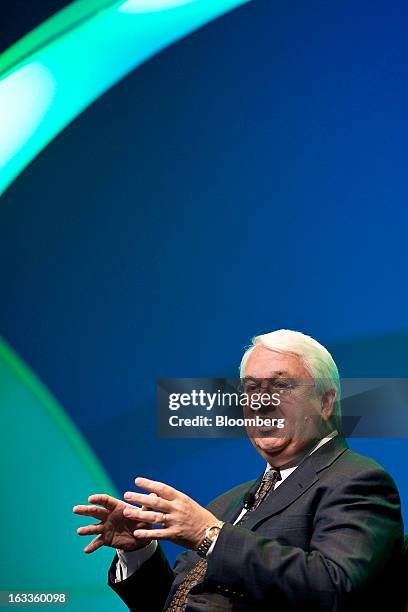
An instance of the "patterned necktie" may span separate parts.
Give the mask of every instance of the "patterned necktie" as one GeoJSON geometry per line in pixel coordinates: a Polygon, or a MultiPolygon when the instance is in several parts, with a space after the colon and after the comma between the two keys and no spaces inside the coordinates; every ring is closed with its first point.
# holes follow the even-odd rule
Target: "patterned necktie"
{"type": "Polygon", "coordinates": [[[236,524],[239,525],[243,523],[250,515],[253,511],[257,509],[258,507],[267,496],[271,490],[274,490],[275,486],[278,481],[282,479],[279,470],[269,469],[264,475],[254,497],[254,502],[252,506],[243,516],[236,524]]]}
{"type": "MultiPolygon", "coordinates": [[[[197,584],[203,580],[207,567],[207,559],[202,558],[191,567],[183,581],[178,587],[171,600],[169,605],[166,609],[166,612],[183,612],[186,608],[188,595],[191,589],[197,584]]],[[[277,481],[281,480],[281,476],[279,470],[269,469],[264,475],[254,497],[254,502],[252,506],[235,525],[241,525],[246,519],[262,502],[267,496],[271,490],[273,490],[277,481]]]]}

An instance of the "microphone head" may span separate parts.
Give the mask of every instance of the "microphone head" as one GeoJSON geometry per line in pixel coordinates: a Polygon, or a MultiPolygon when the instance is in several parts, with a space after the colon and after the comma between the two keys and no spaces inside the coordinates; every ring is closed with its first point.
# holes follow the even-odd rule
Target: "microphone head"
{"type": "Polygon", "coordinates": [[[251,491],[249,491],[245,494],[243,502],[243,507],[248,510],[250,508],[253,506],[255,499],[255,493],[251,491]]]}
{"type": "Polygon", "coordinates": [[[248,490],[244,496],[243,501],[243,508],[247,510],[251,509],[255,502],[255,495],[262,481],[264,474],[262,474],[252,485],[250,489],[248,490]]]}

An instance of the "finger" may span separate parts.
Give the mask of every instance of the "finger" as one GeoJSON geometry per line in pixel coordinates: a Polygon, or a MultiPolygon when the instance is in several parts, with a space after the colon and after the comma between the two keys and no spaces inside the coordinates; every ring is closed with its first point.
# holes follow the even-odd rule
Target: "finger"
{"type": "Polygon", "coordinates": [[[84,552],[88,554],[93,552],[97,550],[99,548],[103,546],[103,540],[101,536],[102,535],[99,535],[91,541],[84,549],[84,552]]]}
{"type": "Polygon", "coordinates": [[[104,508],[96,506],[88,505],[77,505],[73,507],[73,513],[81,515],[94,517],[92,518],[103,520],[109,515],[108,511],[104,508]]]}
{"type": "Polygon", "coordinates": [[[77,530],[78,535],[91,535],[100,534],[102,533],[104,529],[104,525],[101,523],[97,524],[93,524],[85,526],[79,527],[77,530]]]}
{"type": "MultiPolygon", "coordinates": [[[[154,493],[149,493],[148,495],[149,501],[149,505],[153,496],[154,499],[155,498],[157,498],[157,495],[154,493]]],[[[142,505],[141,509],[144,510],[148,510],[152,509],[151,505],[145,506],[146,505],[142,505]]]]}
{"type": "Polygon", "coordinates": [[[123,496],[126,501],[131,502],[138,504],[157,510],[164,512],[171,512],[172,506],[170,502],[155,495],[154,496],[140,493],[132,492],[128,491],[123,496]]]}
{"type": "Polygon", "coordinates": [[[171,539],[175,536],[171,529],[138,529],[133,532],[133,536],[137,539],[171,539]]]}
{"type": "Polygon", "coordinates": [[[133,520],[137,520],[143,523],[154,524],[163,524],[163,513],[161,512],[145,511],[141,509],[135,508],[126,508],[123,512],[124,516],[133,520]]]}
{"type": "Polygon", "coordinates": [[[164,499],[170,500],[174,500],[181,493],[169,485],[164,483],[152,480],[142,477],[137,477],[135,480],[135,484],[140,487],[149,491],[155,493],[160,497],[164,499]]]}
{"type": "MultiPolygon", "coordinates": [[[[147,528],[150,526],[149,525],[144,523],[141,521],[137,519],[133,519],[131,516],[130,519],[135,521],[135,524],[133,528],[147,528]]],[[[123,510],[130,508],[131,509],[150,510],[150,508],[146,508],[142,506],[141,508],[134,508],[136,507],[130,504],[126,504],[125,508],[123,510]]],[[[124,517],[127,518],[125,513],[124,517]]]]}
{"type": "Polygon", "coordinates": [[[106,494],[94,494],[90,496],[89,495],[88,500],[90,503],[97,504],[104,506],[108,510],[114,510],[117,506],[118,500],[111,496],[106,494]]]}

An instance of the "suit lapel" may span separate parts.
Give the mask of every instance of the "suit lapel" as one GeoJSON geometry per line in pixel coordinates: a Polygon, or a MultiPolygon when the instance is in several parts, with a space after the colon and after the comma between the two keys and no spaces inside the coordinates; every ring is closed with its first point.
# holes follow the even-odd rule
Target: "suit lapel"
{"type": "Polygon", "coordinates": [[[348,448],[344,438],[337,436],[326,443],[311,455],[305,458],[301,464],[277,487],[245,521],[246,528],[252,529],[265,519],[280,512],[295,501],[319,479],[318,472],[327,467],[332,463],[348,448]]]}

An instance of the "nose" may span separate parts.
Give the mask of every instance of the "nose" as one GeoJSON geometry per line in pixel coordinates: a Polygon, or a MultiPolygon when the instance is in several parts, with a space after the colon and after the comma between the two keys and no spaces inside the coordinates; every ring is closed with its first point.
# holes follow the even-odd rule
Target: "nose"
{"type": "Polygon", "coordinates": [[[253,410],[259,413],[264,413],[264,414],[273,412],[276,408],[276,404],[272,398],[273,392],[269,388],[268,384],[266,383],[260,386],[258,393],[259,401],[256,402],[256,408],[253,408],[253,410]]]}

